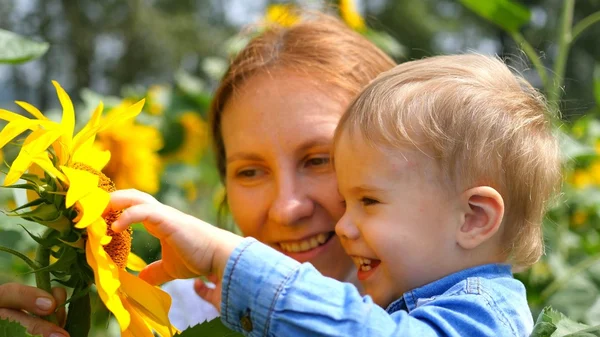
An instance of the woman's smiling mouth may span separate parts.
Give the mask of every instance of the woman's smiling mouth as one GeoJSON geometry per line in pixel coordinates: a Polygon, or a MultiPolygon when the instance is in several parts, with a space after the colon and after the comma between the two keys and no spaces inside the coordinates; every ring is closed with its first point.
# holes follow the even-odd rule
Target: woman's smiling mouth
{"type": "Polygon", "coordinates": [[[303,240],[297,241],[291,241],[283,242],[279,243],[281,250],[286,253],[299,253],[308,251],[326,243],[334,234],[334,232],[327,233],[321,233],[303,240]]]}

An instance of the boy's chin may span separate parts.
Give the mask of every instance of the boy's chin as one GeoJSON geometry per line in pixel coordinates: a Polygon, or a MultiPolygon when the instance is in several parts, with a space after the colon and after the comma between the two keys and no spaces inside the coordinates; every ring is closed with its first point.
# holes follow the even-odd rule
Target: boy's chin
{"type": "Polygon", "coordinates": [[[372,297],[374,303],[379,306],[385,309],[392,303],[401,297],[399,296],[395,296],[387,294],[379,293],[378,294],[374,294],[370,296],[372,297]]]}

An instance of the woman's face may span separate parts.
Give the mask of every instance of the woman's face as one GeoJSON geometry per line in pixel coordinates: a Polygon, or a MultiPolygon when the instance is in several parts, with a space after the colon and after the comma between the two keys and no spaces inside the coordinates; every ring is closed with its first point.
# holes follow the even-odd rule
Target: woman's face
{"type": "Polygon", "coordinates": [[[330,153],[334,131],[347,103],[333,98],[340,95],[334,87],[318,87],[305,77],[279,72],[252,76],[236,92],[225,105],[222,117],[222,132],[226,155],[226,183],[229,205],[235,222],[246,236],[251,236],[301,262],[310,262],[323,274],[343,281],[354,272],[353,262],[344,252],[339,240],[334,231],[335,224],[344,212],[342,201],[338,193],[336,179],[330,163],[330,153]]]}

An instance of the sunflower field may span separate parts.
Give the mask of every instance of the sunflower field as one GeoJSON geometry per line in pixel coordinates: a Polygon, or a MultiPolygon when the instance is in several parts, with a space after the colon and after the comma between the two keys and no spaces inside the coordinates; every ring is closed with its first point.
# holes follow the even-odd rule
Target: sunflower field
{"type": "MultiPolygon", "coordinates": [[[[207,115],[213,92],[229,61],[258,30],[248,34],[244,27],[263,22],[288,26],[301,20],[294,8],[326,11],[337,16],[400,62],[435,54],[475,51],[498,54],[544,93],[556,117],[555,131],[562,144],[564,179],[562,192],[549,209],[544,226],[546,253],[532,268],[514,274],[526,284],[530,308],[537,321],[533,336],[600,335],[600,42],[600,1],[551,0],[477,0],[285,1],[249,1],[239,10],[240,2],[183,1],[171,7],[168,1],[109,1],[103,6],[84,0],[73,6],[59,0],[0,0],[0,81],[7,88],[0,96],[0,156],[4,164],[0,177],[4,184],[0,191],[0,283],[18,282],[49,289],[51,281],[69,288],[71,312],[67,327],[78,336],[119,337],[121,324],[131,326],[122,336],[146,336],[146,328],[161,336],[233,336],[217,319],[178,333],[167,322],[163,291],[137,282],[135,271],[160,258],[160,244],[138,224],[125,234],[112,236],[106,225],[117,215],[103,214],[110,190],[133,188],[149,193],[164,203],[239,234],[223,205],[224,194],[209,143],[207,115]],[[112,280],[120,280],[124,286],[114,290],[112,280]],[[151,300],[143,300],[140,292],[153,294],[151,300]],[[11,14],[24,20],[10,23],[11,14]],[[96,50],[90,40],[107,48],[96,50]],[[89,218],[80,217],[84,208],[89,218]]],[[[18,324],[0,320],[0,336],[30,336],[18,324]]]]}

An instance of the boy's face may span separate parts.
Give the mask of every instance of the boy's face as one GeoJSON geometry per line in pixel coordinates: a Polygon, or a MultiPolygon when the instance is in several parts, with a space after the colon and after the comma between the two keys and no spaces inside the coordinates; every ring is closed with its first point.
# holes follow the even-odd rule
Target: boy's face
{"type": "Polygon", "coordinates": [[[335,227],[346,253],[351,256],[358,268],[358,278],[376,304],[385,307],[408,291],[436,280],[454,271],[457,263],[458,249],[455,234],[462,224],[458,198],[450,193],[442,183],[442,175],[434,159],[415,149],[389,149],[377,148],[365,143],[359,133],[350,134],[346,131],[341,136],[335,148],[335,165],[340,191],[346,203],[346,211],[335,227]]]}

